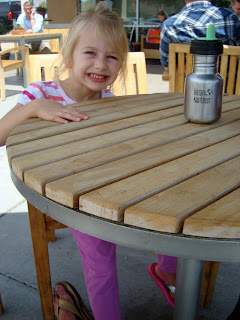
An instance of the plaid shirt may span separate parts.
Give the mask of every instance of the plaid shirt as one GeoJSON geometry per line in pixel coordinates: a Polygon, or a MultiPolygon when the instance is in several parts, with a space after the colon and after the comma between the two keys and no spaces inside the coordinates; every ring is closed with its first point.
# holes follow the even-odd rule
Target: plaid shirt
{"type": "Polygon", "coordinates": [[[209,1],[197,1],[188,4],[177,14],[164,21],[161,33],[160,50],[160,55],[161,63],[164,67],[168,66],[169,43],[190,43],[192,39],[206,36],[207,25],[211,23],[215,24],[216,36],[218,39],[222,40],[224,44],[233,45],[240,45],[240,21],[235,13],[230,9],[222,8],[213,6],[209,1]]]}

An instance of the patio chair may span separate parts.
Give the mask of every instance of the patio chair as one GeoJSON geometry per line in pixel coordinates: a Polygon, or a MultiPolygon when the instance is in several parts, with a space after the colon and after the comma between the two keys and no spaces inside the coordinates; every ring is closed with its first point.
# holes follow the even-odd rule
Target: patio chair
{"type": "MultiPolygon", "coordinates": [[[[193,68],[193,56],[190,52],[190,45],[188,44],[173,43],[169,45],[169,92],[184,92],[184,83],[186,75],[192,72],[193,68]]],[[[220,59],[220,73],[224,79],[224,92],[228,94],[233,94],[240,95],[240,70],[239,65],[238,56],[240,56],[240,46],[232,46],[224,45],[223,49],[223,53],[220,59]]]]}
{"type": "Polygon", "coordinates": [[[149,40],[151,38],[159,38],[159,42],[160,40],[160,36],[151,36],[147,35],[145,36],[141,36],[141,51],[145,53],[145,57],[148,59],[160,59],[160,56],[159,43],[150,43],[149,40]]]}
{"type": "MultiPolygon", "coordinates": [[[[16,47],[1,51],[0,52],[0,74],[1,94],[1,100],[5,100],[6,98],[5,82],[5,78],[4,74],[7,70],[8,71],[21,68],[25,68],[26,71],[27,83],[29,82],[29,51],[28,47],[16,47]],[[12,51],[16,52],[19,51],[23,51],[25,56],[25,60],[4,60],[1,58],[4,54],[12,52],[12,51]]],[[[15,54],[15,58],[17,57],[15,54]]]]}
{"type": "MultiPolygon", "coordinates": [[[[41,80],[49,81],[53,80],[56,68],[58,68],[60,60],[59,59],[59,54],[42,54],[34,55],[30,54],[29,57],[30,73],[29,82],[28,84],[33,81],[43,81],[41,80]]],[[[69,76],[69,72],[67,69],[61,76],[61,81],[69,76]]]]}
{"type": "MultiPolygon", "coordinates": [[[[44,33],[50,34],[53,33],[61,33],[62,35],[63,42],[64,42],[66,37],[69,30],[69,28],[57,28],[59,29],[51,28],[46,28],[45,30],[44,28],[44,33]]],[[[50,41],[51,51],[53,53],[59,53],[59,43],[58,39],[52,39],[48,41],[50,41]]]]}
{"type": "Polygon", "coordinates": [[[146,65],[145,54],[142,52],[129,52],[127,62],[127,68],[124,74],[125,75],[119,74],[113,85],[113,93],[117,96],[127,95],[142,94],[148,94],[147,81],[147,76],[146,65]]]}

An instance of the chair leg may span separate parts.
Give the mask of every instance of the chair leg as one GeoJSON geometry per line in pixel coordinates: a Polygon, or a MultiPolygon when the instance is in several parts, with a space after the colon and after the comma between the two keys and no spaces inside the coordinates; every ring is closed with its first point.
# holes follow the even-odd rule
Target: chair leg
{"type": "Polygon", "coordinates": [[[205,261],[204,266],[203,274],[202,287],[201,292],[200,305],[202,308],[206,308],[210,306],[212,299],[213,294],[216,281],[219,267],[221,263],[217,262],[205,261]]]}
{"type": "Polygon", "coordinates": [[[46,223],[44,214],[29,203],[28,204],[29,218],[32,240],[36,271],[42,310],[44,320],[54,320],[54,314],[52,293],[50,273],[50,269],[48,252],[47,233],[46,223]]]}
{"type": "Polygon", "coordinates": [[[4,310],[1,297],[1,293],[0,295],[0,316],[4,314],[4,310]]]}
{"type": "Polygon", "coordinates": [[[52,242],[56,240],[55,235],[55,230],[48,230],[47,233],[47,240],[48,242],[52,242]]]}

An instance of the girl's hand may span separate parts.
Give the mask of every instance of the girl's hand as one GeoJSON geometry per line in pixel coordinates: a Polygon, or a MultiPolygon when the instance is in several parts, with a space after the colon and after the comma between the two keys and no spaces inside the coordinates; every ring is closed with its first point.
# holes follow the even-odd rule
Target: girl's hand
{"type": "Polygon", "coordinates": [[[29,104],[29,108],[33,108],[34,114],[31,116],[36,117],[45,120],[53,121],[61,123],[67,123],[70,121],[69,120],[78,122],[79,121],[88,119],[88,116],[84,113],[81,112],[77,109],[73,107],[69,106],[63,106],[57,102],[50,100],[40,99],[36,99],[31,102],[31,107],[29,104]]]}
{"type": "Polygon", "coordinates": [[[13,109],[12,109],[2,118],[0,120],[0,146],[5,145],[7,138],[12,130],[17,126],[27,119],[33,117],[39,117],[40,119],[54,121],[61,123],[66,123],[70,121],[79,121],[83,119],[85,120],[89,118],[87,115],[74,108],[70,106],[63,106],[59,103],[51,100],[40,99],[36,99],[24,105],[18,103],[13,109]]]}

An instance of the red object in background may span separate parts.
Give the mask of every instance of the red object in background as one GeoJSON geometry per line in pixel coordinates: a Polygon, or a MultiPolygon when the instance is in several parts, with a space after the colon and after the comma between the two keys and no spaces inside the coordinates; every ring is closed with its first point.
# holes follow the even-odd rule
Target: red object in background
{"type": "Polygon", "coordinates": [[[12,13],[11,10],[8,14],[8,19],[12,19],[12,13]]]}
{"type": "Polygon", "coordinates": [[[149,39],[149,43],[160,43],[160,39],[159,36],[160,38],[161,29],[158,28],[156,24],[156,28],[154,29],[151,27],[149,31],[149,34],[147,35],[152,36],[158,36],[158,38],[156,38],[150,37],[149,39]]]}

